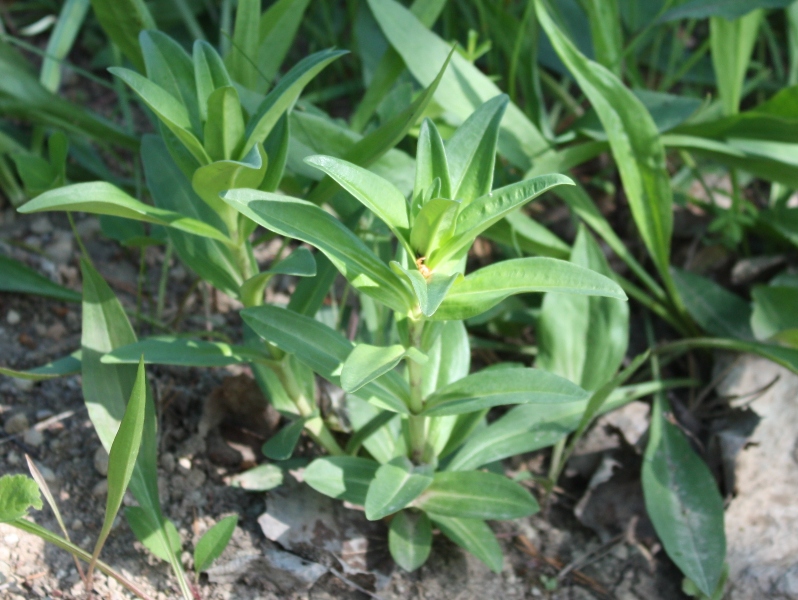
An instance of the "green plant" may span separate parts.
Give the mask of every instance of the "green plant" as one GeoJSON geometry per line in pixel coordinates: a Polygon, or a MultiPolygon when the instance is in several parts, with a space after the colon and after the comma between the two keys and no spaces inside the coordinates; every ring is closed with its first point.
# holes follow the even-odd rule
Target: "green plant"
{"type": "Polygon", "coordinates": [[[252,190],[231,190],[222,195],[226,202],[265,227],[319,248],[360,294],[361,302],[376,303],[390,309],[371,332],[384,343],[352,343],[319,321],[270,305],[243,310],[244,321],[259,335],[350,394],[350,409],[361,423],[346,447],[346,455],[317,459],[307,467],[303,480],[322,493],[365,506],[367,519],[381,519],[392,515],[389,549],[398,563],[410,571],[422,565],[430,552],[432,522],[454,541],[485,561],[494,571],[501,568],[501,550],[483,519],[508,519],[533,513],[538,505],[525,489],[501,475],[457,466],[460,448],[468,443],[490,407],[525,403],[538,411],[542,419],[566,406],[584,407],[588,394],[580,387],[545,371],[507,366],[469,374],[468,340],[462,321],[481,314],[512,294],[547,291],[626,298],[620,288],[609,279],[575,264],[551,258],[529,258],[503,261],[464,276],[467,252],[478,235],[507,214],[555,186],[571,183],[561,175],[544,176],[492,190],[493,166],[498,127],[508,99],[500,96],[480,107],[444,145],[432,121],[423,123],[418,143],[415,186],[409,201],[387,181],[346,161],[325,156],[310,157],[307,162],[324,171],[378,217],[396,238],[395,260],[384,261],[336,219],[310,202],[252,190]],[[372,457],[359,455],[362,445],[372,457]]]}

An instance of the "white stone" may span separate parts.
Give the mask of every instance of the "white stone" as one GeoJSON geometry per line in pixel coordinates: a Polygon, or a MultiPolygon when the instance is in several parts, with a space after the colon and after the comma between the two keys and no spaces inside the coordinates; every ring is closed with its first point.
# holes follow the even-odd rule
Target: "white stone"
{"type": "Polygon", "coordinates": [[[32,428],[25,431],[23,438],[24,443],[34,448],[39,447],[43,443],[44,439],[42,432],[34,428],[32,428]]]}
{"type": "Polygon", "coordinates": [[[101,475],[105,477],[108,473],[108,465],[109,457],[107,452],[103,446],[99,446],[94,455],[93,462],[94,467],[97,472],[101,475]]]}
{"type": "Polygon", "coordinates": [[[16,325],[21,321],[21,317],[19,313],[12,309],[8,311],[6,316],[6,320],[9,325],[16,325]]]}
{"type": "Polygon", "coordinates": [[[25,413],[16,413],[8,418],[5,422],[4,429],[6,434],[13,435],[23,432],[29,428],[29,423],[25,413]]]}

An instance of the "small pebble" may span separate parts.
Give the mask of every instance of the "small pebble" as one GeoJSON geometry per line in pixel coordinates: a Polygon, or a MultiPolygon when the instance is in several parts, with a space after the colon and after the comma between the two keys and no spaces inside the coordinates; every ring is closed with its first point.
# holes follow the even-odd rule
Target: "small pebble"
{"type": "Polygon", "coordinates": [[[6,459],[8,464],[12,466],[16,466],[20,464],[21,460],[20,461],[20,456],[14,451],[10,451],[6,459]]]}
{"type": "Polygon", "coordinates": [[[93,496],[98,497],[102,497],[107,495],[108,488],[108,484],[107,479],[102,479],[93,487],[91,492],[93,496]]]}
{"type": "Polygon", "coordinates": [[[13,533],[4,536],[4,541],[7,545],[11,546],[12,545],[16,545],[19,541],[19,536],[13,533]]]}
{"type": "Polygon", "coordinates": [[[32,221],[30,225],[30,229],[33,233],[41,235],[51,232],[53,229],[53,227],[49,220],[46,216],[39,216],[32,221]]]}
{"type": "Polygon", "coordinates": [[[84,526],[83,522],[79,519],[75,519],[72,523],[70,528],[74,531],[78,531],[82,530],[84,526]]]}
{"type": "Polygon", "coordinates": [[[25,392],[29,391],[33,388],[35,381],[27,379],[13,378],[12,381],[15,387],[20,391],[25,392]]]}
{"type": "Polygon", "coordinates": [[[99,446],[94,455],[93,463],[96,471],[101,475],[105,477],[108,473],[108,464],[109,458],[107,452],[103,446],[99,446]]]}
{"type": "Polygon", "coordinates": [[[44,480],[49,483],[52,483],[56,481],[56,476],[52,469],[41,464],[37,463],[36,465],[40,472],[44,480]]]}
{"type": "Polygon", "coordinates": [[[174,455],[168,452],[166,452],[161,455],[160,460],[161,467],[168,473],[174,472],[176,465],[176,461],[174,455]]]}
{"type": "Polygon", "coordinates": [[[34,428],[32,428],[25,431],[23,438],[24,443],[34,448],[39,447],[43,443],[44,439],[42,432],[34,428]]]}
{"type": "Polygon", "coordinates": [[[16,413],[6,420],[4,428],[7,435],[14,435],[23,432],[29,428],[29,423],[25,413],[16,413]]]}
{"type": "Polygon", "coordinates": [[[36,411],[36,419],[38,422],[51,417],[54,415],[53,411],[46,409],[41,409],[36,411]]]}
{"type": "Polygon", "coordinates": [[[21,317],[19,313],[12,309],[7,312],[6,320],[9,325],[16,325],[21,321],[21,317]]]}
{"type": "Polygon", "coordinates": [[[191,461],[189,458],[185,457],[181,457],[178,461],[178,463],[183,469],[190,470],[191,468],[191,461]]]}
{"type": "Polygon", "coordinates": [[[48,328],[45,334],[47,337],[55,341],[59,341],[67,334],[67,330],[64,324],[59,321],[54,324],[48,328]]]}
{"type": "Polygon", "coordinates": [[[74,249],[74,243],[71,232],[60,232],[54,237],[54,241],[47,245],[44,249],[45,254],[53,261],[60,264],[66,264],[71,260],[74,249]]]}

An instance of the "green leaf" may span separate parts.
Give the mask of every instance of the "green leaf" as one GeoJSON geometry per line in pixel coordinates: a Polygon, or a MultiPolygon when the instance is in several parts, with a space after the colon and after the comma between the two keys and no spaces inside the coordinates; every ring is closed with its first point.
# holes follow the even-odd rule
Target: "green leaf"
{"type": "Polygon", "coordinates": [[[347,52],[343,51],[325,50],[306,57],[291,69],[265,98],[247,125],[246,134],[246,142],[242,150],[242,154],[246,154],[258,143],[263,143],[266,138],[279,119],[295,102],[306,85],[323,69],[331,62],[347,52]]]}
{"type": "MultiPolygon", "coordinates": [[[[226,226],[219,216],[196,195],[190,184],[170,155],[162,139],[155,136],[144,136],[141,155],[147,183],[156,205],[191,217],[217,229],[222,229],[226,226]]],[[[186,234],[170,227],[167,232],[180,259],[202,278],[232,297],[236,297],[243,280],[238,262],[229,246],[213,239],[186,234]]]]}
{"type": "Polygon", "coordinates": [[[0,375],[4,375],[15,378],[38,381],[71,375],[80,373],[81,369],[81,352],[78,350],[67,356],[41,366],[29,370],[23,371],[0,367],[0,375]]]}
{"type": "Polygon", "coordinates": [[[535,257],[508,260],[479,269],[454,284],[434,316],[438,320],[460,320],[479,315],[511,295],[532,292],[554,292],[608,297],[625,300],[626,296],[622,289],[612,280],[595,272],[558,259],[535,257]]]}
{"type": "Polygon", "coordinates": [[[467,205],[475,199],[490,193],[492,188],[495,157],[500,125],[509,101],[507,95],[501,94],[487,101],[476,109],[455,132],[446,145],[446,156],[449,166],[452,191],[451,198],[460,201],[467,205]]]}
{"type": "Polygon", "coordinates": [[[24,475],[5,475],[0,478],[0,523],[7,523],[26,516],[29,508],[41,510],[43,506],[39,489],[35,481],[24,475]]]}
{"type": "Polygon", "coordinates": [[[440,180],[441,184],[440,197],[447,199],[453,198],[449,167],[445,147],[437,128],[432,120],[427,118],[422,123],[419,133],[416,154],[416,169],[413,196],[413,213],[417,214],[417,208],[421,208],[420,198],[431,185],[436,178],[440,180]]]}
{"type": "Polygon", "coordinates": [[[791,4],[794,0],[693,0],[670,9],[659,18],[657,22],[666,22],[681,19],[701,19],[712,16],[718,16],[730,20],[739,18],[756,9],[770,9],[785,8],[791,4]]]}
{"type": "Polygon", "coordinates": [[[201,120],[196,88],[194,68],[192,60],[181,45],[165,34],[158,31],[142,31],[139,37],[146,67],[147,76],[149,80],[160,87],[180,102],[187,112],[189,117],[190,128],[196,134],[201,132],[201,120]]]}
{"type": "Polygon", "coordinates": [[[753,332],[758,340],[765,340],[772,338],[785,331],[798,329],[798,288],[785,286],[757,286],[752,289],[753,310],[750,321],[753,332]]]}
{"type": "Polygon", "coordinates": [[[285,460],[291,457],[298,442],[305,425],[306,419],[301,418],[296,420],[284,427],[267,441],[262,447],[262,453],[268,458],[274,460],[285,460]]]}
{"type": "MultiPolygon", "coordinates": [[[[100,275],[87,262],[81,261],[83,280],[82,369],[83,393],[89,416],[104,447],[110,450],[125,412],[127,401],[137,381],[138,369],[133,365],[105,365],[100,362],[101,357],[119,347],[135,343],[136,337],[121,305],[100,275]]],[[[161,544],[168,549],[169,521],[163,517],[159,501],[157,481],[157,421],[152,397],[147,392],[145,417],[141,445],[129,486],[139,504],[148,524],[148,537],[153,539],[153,544],[161,544]]],[[[183,578],[182,569],[175,555],[165,556],[178,577],[183,578]]]]}
{"type": "Polygon", "coordinates": [[[797,247],[798,247],[798,209],[794,208],[784,208],[782,209],[774,209],[761,211],[758,216],[760,222],[797,247]]]}
{"type": "Polygon", "coordinates": [[[456,272],[450,275],[439,273],[433,273],[429,277],[425,277],[416,269],[407,269],[403,267],[396,261],[391,261],[390,266],[392,270],[407,281],[413,290],[420,309],[425,316],[430,317],[437,311],[455,281],[462,278],[461,274],[456,272]]]}
{"type": "Polygon", "coordinates": [[[136,364],[141,356],[146,364],[154,364],[203,367],[217,367],[257,361],[267,358],[264,354],[245,346],[231,345],[221,342],[212,342],[172,336],[157,336],[120,347],[102,357],[101,362],[105,364],[136,364]]]}
{"type": "Polygon", "coordinates": [[[230,485],[234,487],[239,487],[246,490],[262,492],[270,490],[280,486],[283,482],[284,475],[282,469],[276,465],[272,464],[263,464],[233,476],[231,480],[230,485]]]}
{"type": "Polygon", "coordinates": [[[78,302],[82,299],[80,294],[55,283],[19,262],[0,254],[0,272],[4,273],[0,281],[0,291],[7,292],[33,294],[71,302],[78,302]]]}
{"type": "Polygon", "coordinates": [[[668,555],[687,577],[693,581],[704,594],[711,597],[722,574],[726,550],[723,501],[709,468],[695,453],[677,426],[671,423],[666,413],[670,409],[659,397],[654,404],[649,442],[646,450],[642,472],[642,479],[647,511],[668,555]]]}
{"type": "Polygon", "coordinates": [[[423,565],[426,561],[431,551],[432,535],[432,527],[428,516],[424,512],[409,510],[403,510],[395,515],[390,524],[388,539],[391,556],[398,565],[405,570],[411,572],[423,565]]]}
{"type": "Polygon", "coordinates": [[[255,61],[260,77],[256,80],[254,88],[260,92],[264,92],[277,73],[294,40],[308,4],[310,0],[279,0],[273,4],[261,15],[259,25],[259,44],[255,61]]]}
{"type": "MultiPolygon", "coordinates": [[[[341,334],[312,318],[275,306],[264,305],[243,310],[241,314],[244,321],[253,331],[285,352],[293,355],[319,375],[337,385],[340,383],[340,374],[344,363],[352,351],[354,345],[341,334]]],[[[389,372],[362,387],[357,393],[358,396],[386,410],[407,414],[406,404],[409,400],[409,386],[397,373],[389,372]]]]}
{"type": "Polygon", "coordinates": [[[100,181],[94,182],[74,184],[46,192],[20,207],[19,212],[26,214],[30,213],[52,211],[81,211],[95,214],[116,216],[170,227],[196,235],[224,242],[229,242],[229,238],[216,228],[202,222],[171,211],[148,205],[130,196],[110,183],[100,181]]]}
{"type": "MultiPolygon", "coordinates": [[[[347,398],[347,408],[350,418],[353,422],[354,433],[349,439],[346,445],[345,452],[350,455],[356,455],[361,446],[368,443],[375,434],[381,430],[396,417],[396,413],[389,411],[377,411],[376,415],[362,425],[355,423],[352,417],[351,398],[347,398]]],[[[375,456],[380,462],[388,462],[380,460],[379,456],[375,456]]],[[[369,451],[373,456],[376,454],[370,450],[369,451]]],[[[369,404],[367,408],[372,408],[369,404]]]]}
{"type": "Polygon", "coordinates": [[[542,404],[575,402],[584,400],[588,395],[582,388],[566,379],[540,369],[522,368],[509,368],[497,370],[487,370],[469,375],[440,389],[427,398],[423,414],[429,416],[452,415],[475,411],[485,408],[511,404],[542,404]]]}
{"type": "Polygon", "coordinates": [[[509,185],[477,198],[462,208],[457,218],[454,234],[446,244],[431,256],[427,264],[432,270],[437,265],[466,250],[481,233],[518,208],[554,187],[561,185],[573,185],[572,180],[566,176],[554,174],[543,176],[509,185]]]}
{"type": "Polygon", "coordinates": [[[211,160],[215,161],[237,159],[244,142],[245,124],[237,90],[231,86],[216,88],[209,96],[207,105],[208,117],[204,131],[204,142],[206,150],[211,160]]]}
{"type": "Polygon", "coordinates": [[[433,514],[429,514],[430,518],[446,537],[481,560],[495,573],[501,573],[503,564],[503,552],[491,529],[484,521],[476,519],[465,519],[433,514]]]}
{"type": "MultiPolygon", "coordinates": [[[[394,369],[403,358],[410,355],[409,350],[400,344],[384,347],[361,343],[356,345],[343,364],[340,377],[342,388],[347,392],[354,392],[378,377],[394,369]]],[[[416,349],[415,359],[420,354],[416,349]]]]}
{"type": "Polygon", "coordinates": [[[172,522],[164,519],[160,528],[155,526],[150,515],[140,507],[133,506],[125,508],[125,517],[136,538],[156,557],[167,562],[171,560],[172,556],[181,552],[182,546],[179,533],[172,522]]]}
{"type": "Polygon", "coordinates": [[[391,183],[365,169],[346,161],[327,156],[313,156],[305,159],[305,162],[319,169],[331,177],[385,223],[404,244],[408,246],[410,223],[406,198],[391,183]]]}
{"type": "Polygon", "coordinates": [[[369,486],[365,501],[366,518],[370,520],[379,520],[406,507],[422,493],[433,481],[431,470],[430,466],[415,466],[405,457],[398,457],[380,466],[369,486]]]}
{"type": "Polygon", "coordinates": [[[312,203],[270,193],[251,190],[232,190],[223,195],[223,199],[250,219],[282,235],[303,241],[317,248],[327,256],[352,285],[371,297],[398,312],[405,312],[414,304],[409,291],[399,278],[349,229],[327,212],[312,203]]]}
{"type": "Polygon", "coordinates": [[[199,113],[201,122],[207,121],[208,115],[207,105],[209,97],[213,91],[219,88],[233,85],[229,75],[221,58],[214,47],[204,40],[195,40],[193,48],[193,54],[194,76],[199,113]]]}
{"type": "Polygon", "coordinates": [[[159,119],[178,139],[201,165],[210,163],[211,161],[198,139],[191,131],[191,124],[188,111],[175,97],[161,87],[135,72],[121,67],[110,67],[109,71],[124,81],[155,114],[159,119]]]}
{"type": "Polygon", "coordinates": [[[320,458],[315,460],[305,469],[303,477],[305,482],[318,492],[333,498],[341,499],[360,506],[364,506],[370,484],[380,466],[377,462],[366,458],[342,456],[320,458]]]}
{"type": "MultiPolygon", "coordinates": [[[[191,179],[192,189],[224,222],[227,227],[228,232],[236,232],[239,228],[238,224],[239,214],[220,198],[220,193],[233,188],[259,188],[267,172],[268,164],[266,153],[262,146],[258,145],[250,151],[248,155],[240,160],[216,160],[210,164],[202,166],[195,170],[191,179]]],[[[239,231],[239,237],[246,237],[239,231]]]]}
{"type": "Polygon", "coordinates": [[[97,557],[106,540],[118,512],[134,471],[143,436],[147,399],[146,378],[143,358],[138,365],[136,379],[126,408],[109,451],[108,474],[108,489],[105,514],[102,527],[94,549],[94,556],[97,557]]]}
{"type": "Polygon", "coordinates": [[[666,166],[664,149],[655,124],[645,107],[619,79],[604,67],[584,57],[557,27],[539,0],[536,5],[538,19],[560,58],[571,73],[597,112],[606,132],[631,210],[641,236],[661,275],[668,278],[671,238],[673,226],[672,203],[672,191],[666,166]]]}
{"type": "Polygon", "coordinates": [[[480,471],[443,471],[435,474],[432,484],[415,500],[414,505],[424,511],[437,515],[468,519],[486,519],[503,520],[530,516],[539,510],[539,505],[527,490],[519,484],[502,475],[480,471]]]}
{"type": "Polygon", "coordinates": [[[101,26],[110,39],[134,65],[137,69],[144,70],[144,62],[139,43],[139,33],[144,30],[152,30],[157,29],[155,21],[143,0],[91,0],[92,7],[96,17],[101,26]]]}
{"type": "MultiPolygon", "coordinates": [[[[624,358],[629,340],[629,307],[628,303],[609,298],[549,293],[544,298],[536,329],[539,350],[535,366],[567,378],[588,390],[595,390],[611,379],[624,358]]],[[[613,273],[601,249],[586,229],[581,226],[571,254],[571,262],[612,278],[613,273]]]]}
{"type": "Polygon", "coordinates": [[[751,327],[751,308],[748,302],[720,285],[707,278],[691,272],[672,268],[673,280],[689,314],[702,329],[712,335],[753,341],[754,337],[751,327]]]}
{"type": "Polygon", "coordinates": [[[586,0],[580,3],[585,11],[590,28],[596,60],[617,76],[621,77],[624,44],[622,24],[618,0],[586,0]]]}
{"type": "Polygon", "coordinates": [[[714,16],[710,18],[710,29],[711,55],[717,83],[718,93],[725,115],[733,115],[739,112],[739,107],[743,92],[743,86],[762,19],[764,14],[764,10],[757,10],[730,21],[724,17],[714,16]]]}
{"type": "Polygon", "coordinates": [[[520,209],[509,214],[484,232],[482,236],[490,240],[527,255],[533,255],[562,259],[568,259],[571,249],[566,243],[544,226],[526,215],[520,209]]]}
{"type": "Polygon", "coordinates": [[[442,197],[432,199],[426,202],[415,217],[410,237],[410,245],[418,257],[429,257],[431,253],[450,239],[454,233],[458,214],[461,204],[456,201],[442,197]]]}
{"type": "MultiPolygon", "coordinates": [[[[428,85],[438,76],[438,70],[451,50],[451,45],[431,31],[408,10],[393,0],[369,0],[369,6],[387,39],[402,58],[414,78],[423,85],[428,85]]],[[[452,57],[450,67],[444,75],[435,94],[435,101],[456,117],[464,121],[483,104],[501,93],[500,89],[474,65],[458,54],[452,57]]],[[[531,159],[549,150],[550,144],[518,107],[510,103],[507,108],[499,136],[499,150],[514,164],[524,169],[529,168],[531,159]]],[[[457,179],[452,175],[453,182],[457,179]]]]}
{"type": "Polygon", "coordinates": [[[239,0],[236,12],[236,19],[230,51],[226,58],[226,64],[233,79],[247,88],[254,89],[259,77],[256,60],[258,52],[261,4],[260,0],[239,0]]]}
{"type": "MultiPolygon", "coordinates": [[[[274,275],[288,275],[300,277],[313,277],[317,274],[316,263],[312,253],[306,248],[300,247],[285,258],[266,270],[250,278],[241,285],[240,293],[242,298],[251,299],[261,298],[268,283],[274,275]]],[[[251,307],[256,302],[244,302],[251,307]]]]}
{"type": "Polygon", "coordinates": [[[196,546],[194,552],[194,569],[196,573],[200,573],[206,570],[223,552],[229,543],[238,522],[238,515],[232,515],[222,519],[213,526],[201,537],[196,546]]]}
{"type": "Polygon", "coordinates": [[[57,92],[61,82],[61,62],[68,54],[83,23],[90,4],[89,0],[67,0],[63,5],[45,50],[46,54],[42,63],[40,78],[42,85],[52,92],[57,92]]]}

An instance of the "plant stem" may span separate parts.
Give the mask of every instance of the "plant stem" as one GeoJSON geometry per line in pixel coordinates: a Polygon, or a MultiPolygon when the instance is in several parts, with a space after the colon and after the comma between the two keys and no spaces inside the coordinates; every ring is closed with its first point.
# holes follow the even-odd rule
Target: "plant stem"
{"type": "MultiPolygon", "coordinates": [[[[407,360],[410,390],[410,402],[409,431],[411,455],[412,462],[419,463],[432,458],[428,455],[426,441],[426,424],[427,418],[419,415],[423,409],[423,366],[410,359],[407,360]]],[[[416,320],[409,316],[409,328],[410,346],[421,350],[421,342],[424,326],[423,318],[416,320]]]]}

